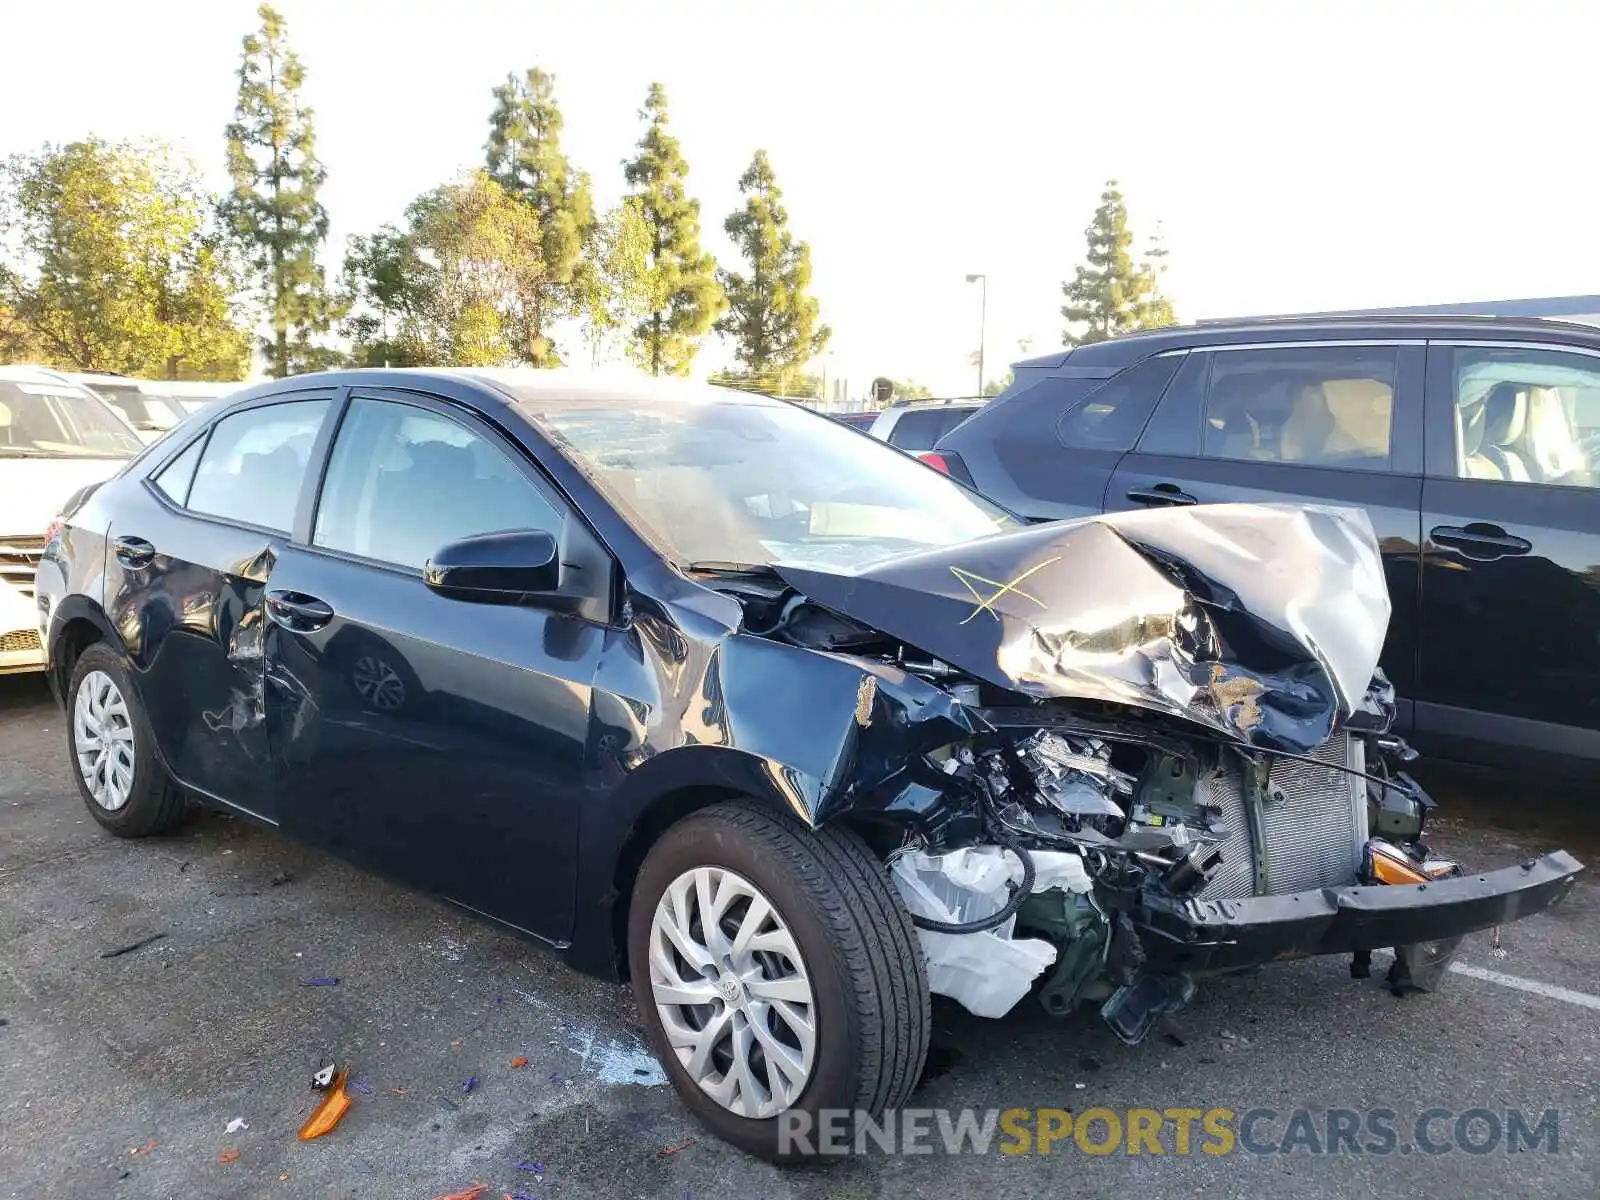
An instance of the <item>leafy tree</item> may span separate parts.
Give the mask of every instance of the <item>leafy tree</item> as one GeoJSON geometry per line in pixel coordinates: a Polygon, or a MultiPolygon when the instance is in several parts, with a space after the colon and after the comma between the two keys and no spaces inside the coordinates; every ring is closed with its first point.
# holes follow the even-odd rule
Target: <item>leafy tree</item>
{"type": "Polygon", "coordinates": [[[734,356],[748,374],[783,389],[811,357],[821,352],[832,332],[826,325],[818,326],[818,302],[806,292],[811,276],[809,245],[794,240],[787,227],[788,217],[767,153],[758,149],[738,185],[746,198],[744,205],[727,218],[724,228],[749,266],[748,275],[726,269],[718,273],[730,308],[715,328],[734,341],[734,356]]]}
{"type": "Polygon", "coordinates": [[[345,332],[354,339],[356,361],[397,365],[496,365],[529,361],[535,306],[549,279],[539,223],[531,205],[509,195],[497,181],[482,171],[424,194],[408,206],[405,230],[389,226],[368,237],[353,239],[345,265],[349,291],[365,308],[345,323],[345,332]]]}
{"type": "Polygon", "coordinates": [[[891,396],[893,402],[907,401],[931,398],[932,394],[931,390],[923,384],[909,380],[902,381],[896,380],[893,385],[891,396]]]}
{"type": "Polygon", "coordinates": [[[648,314],[635,328],[631,353],[652,374],[686,374],[702,339],[722,313],[726,302],[716,276],[716,262],[699,245],[699,203],[685,196],[684,181],[689,169],[676,139],[668,131],[668,107],[664,86],[653,82],[639,117],[648,123],[634,159],[623,164],[626,181],[642,205],[651,238],[648,278],[648,314]]]}
{"type": "Polygon", "coordinates": [[[577,295],[593,362],[597,364],[608,355],[616,337],[630,331],[649,315],[652,292],[651,252],[653,235],[640,198],[629,197],[601,217],[586,245],[584,263],[576,275],[577,295]]]}
{"type": "Polygon", "coordinates": [[[1136,265],[1130,252],[1134,238],[1128,226],[1126,207],[1115,180],[1110,180],[1085,234],[1087,242],[1086,262],[1076,268],[1074,279],[1062,285],[1067,302],[1060,311],[1068,326],[1063,335],[1064,345],[1073,346],[1102,341],[1127,332],[1173,324],[1176,320],[1171,304],[1160,292],[1160,277],[1164,270],[1165,250],[1158,244],[1136,265]]]}
{"type": "Polygon", "coordinates": [[[88,140],[12,158],[4,167],[0,204],[0,238],[15,254],[0,270],[0,343],[8,355],[23,355],[72,368],[159,377],[237,379],[248,369],[250,337],[235,321],[232,300],[238,285],[237,265],[210,222],[211,204],[192,167],[174,161],[163,147],[88,140]]]}
{"type": "Polygon", "coordinates": [[[990,379],[984,383],[981,394],[984,398],[998,395],[1010,386],[1013,381],[1014,375],[1009,368],[1000,379],[990,379]]]}
{"type": "Polygon", "coordinates": [[[532,205],[538,216],[549,281],[535,299],[530,329],[533,342],[525,350],[525,358],[536,366],[559,365],[559,357],[546,330],[553,319],[583,312],[589,295],[579,275],[585,264],[584,249],[597,230],[588,174],[574,171],[560,146],[563,118],[554,97],[553,76],[531,67],[519,81],[513,73],[496,90],[486,154],[489,173],[512,195],[532,205]]]}
{"type": "Polygon", "coordinates": [[[327,173],[315,154],[311,111],[299,99],[305,71],[287,43],[284,19],[268,4],[260,5],[261,29],[244,36],[235,120],[227,126],[227,161],[234,189],[223,205],[227,219],[255,274],[273,334],[262,343],[270,374],[279,378],[320,364],[314,338],[327,332],[340,314],[316,258],[328,231],[328,216],[317,195],[327,173]]]}

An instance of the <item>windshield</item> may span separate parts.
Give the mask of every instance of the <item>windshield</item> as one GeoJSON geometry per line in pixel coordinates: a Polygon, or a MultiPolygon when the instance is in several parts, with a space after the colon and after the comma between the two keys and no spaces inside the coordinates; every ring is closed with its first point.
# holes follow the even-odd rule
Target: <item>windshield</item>
{"type": "Polygon", "coordinates": [[[98,399],[67,384],[0,381],[0,456],[128,458],[142,449],[139,438],[98,399]]]}
{"type": "Polygon", "coordinates": [[[547,435],[669,559],[685,567],[769,566],[779,564],[839,570],[904,552],[974,540],[1014,526],[1009,515],[914,459],[815,413],[757,397],[718,398],[647,403],[601,400],[544,403],[529,414],[547,435]]]}
{"type": "Polygon", "coordinates": [[[135,385],[112,385],[98,384],[92,389],[103,399],[112,406],[136,429],[158,431],[165,431],[180,422],[185,414],[173,401],[152,394],[135,385]]]}

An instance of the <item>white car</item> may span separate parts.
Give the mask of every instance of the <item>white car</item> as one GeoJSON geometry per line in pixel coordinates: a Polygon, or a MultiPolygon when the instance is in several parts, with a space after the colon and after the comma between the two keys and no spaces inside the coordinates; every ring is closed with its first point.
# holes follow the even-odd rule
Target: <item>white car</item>
{"type": "Polygon", "coordinates": [[[22,366],[0,366],[0,674],[42,669],[43,661],[39,631],[40,616],[34,597],[34,576],[52,524],[68,499],[79,489],[109,477],[142,448],[139,438],[114,409],[89,390],[48,369],[22,366]]]}
{"type": "Polygon", "coordinates": [[[182,420],[188,412],[177,399],[167,394],[168,384],[109,374],[81,372],[58,372],[61,376],[92,391],[114,409],[136,432],[142,442],[154,442],[182,420]]]}

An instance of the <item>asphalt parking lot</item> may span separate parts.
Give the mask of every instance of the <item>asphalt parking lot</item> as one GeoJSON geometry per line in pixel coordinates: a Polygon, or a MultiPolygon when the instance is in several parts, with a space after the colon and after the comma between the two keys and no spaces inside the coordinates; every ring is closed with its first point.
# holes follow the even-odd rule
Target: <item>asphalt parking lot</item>
{"type": "MultiPolygon", "coordinates": [[[[1285,1152],[1087,1155],[1067,1141],[1043,1155],[867,1155],[781,1172],[701,1135],[640,1043],[625,990],[575,974],[525,943],[456,911],[228,817],[205,815],[174,836],[134,844],[109,837],[86,815],[68,773],[61,717],[38,678],[4,678],[0,692],[0,1197],[433,1197],[482,1182],[486,1197],[947,1197],[953,1195],[1521,1195],[1595,1197],[1600,1191],[1600,890],[1592,871],[1553,913],[1470,939],[1444,992],[1397,1001],[1375,979],[1353,982],[1342,959],[1302,962],[1210,983],[1169,1033],[1129,1049],[1089,1017],[1057,1022],[1026,1000],[1010,1018],[990,1023],[938,1003],[934,1051],[915,1104],[932,1109],[1273,1109],[1253,1140],[1269,1146],[1297,1109],[1396,1110],[1394,1154],[1285,1152]],[[1556,1147],[1425,1153],[1409,1135],[1427,1109],[1558,1112],[1556,1147]],[[354,1106],[334,1133],[308,1144],[295,1136],[315,1100],[310,1075],[330,1061],[352,1063],[354,1106]]],[[[1600,855],[1600,811],[1582,794],[1446,773],[1434,791],[1457,802],[1435,829],[1437,847],[1475,865],[1500,866],[1561,843],[1591,865],[1600,855]]],[[[1448,1118],[1431,1127],[1448,1141],[1448,1118]]]]}

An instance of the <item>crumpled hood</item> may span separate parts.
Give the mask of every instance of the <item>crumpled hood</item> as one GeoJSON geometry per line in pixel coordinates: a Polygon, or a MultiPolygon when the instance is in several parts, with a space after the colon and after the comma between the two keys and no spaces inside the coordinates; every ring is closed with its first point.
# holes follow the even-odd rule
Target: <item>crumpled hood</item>
{"type": "Polygon", "coordinates": [[[1371,522],[1363,511],[1322,506],[1236,504],[1148,510],[1037,525],[980,540],[877,561],[846,574],[780,565],[781,578],[813,601],[924,651],[988,683],[1038,698],[1076,698],[1109,701],[1182,716],[1249,744],[1309,753],[1364,700],[1376,669],[1391,608],[1371,522]]]}

